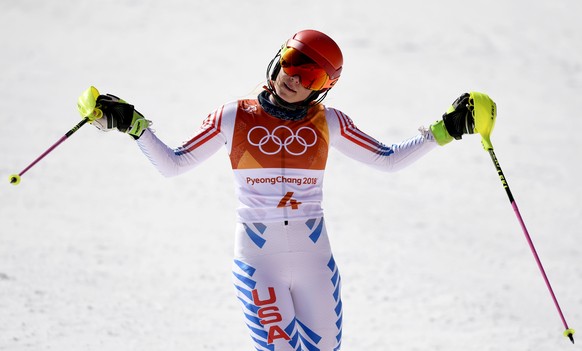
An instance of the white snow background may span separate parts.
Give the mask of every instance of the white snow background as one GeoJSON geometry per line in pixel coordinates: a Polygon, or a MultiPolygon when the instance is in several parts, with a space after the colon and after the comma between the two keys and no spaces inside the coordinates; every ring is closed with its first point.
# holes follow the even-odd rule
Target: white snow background
{"type": "Polygon", "coordinates": [[[23,176],[19,186],[9,185],[8,175],[19,172],[81,120],[76,109],[76,98],[91,85],[126,99],[151,120],[158,136],[173,147],[188,139],[210,111],[227,101],[248,96],[264,81],[266,66],[285,39],[300,29],[313,28],[329,33],[341,46],[345,60],[343,76],[324,102],[347,113],[361,129],[390,145],[416,134],[417,127],[436,121],[459,94],[471,90],[486,92],[498,103],[498,117],[491,141],[570,327],[581,330],[576,346],[562,336],[563,326],[488,154],[482,149],[479,135],[467,136],[433,152],[406,170],[391,174],[370,169],[331,150],[324,188],[328,230],[343,280],[344,320],[343,350],[552,351],[582,349],[582,269],[580,185],[582,62],[582,4],[579,0],[383,1],[168,0],[164,1],[0,0],[0,350],[125,350],[252,350],[252,345],[230,280],[236,205],[232,172],[224,149],[198,168],[177,178],[165,179],[152,167],[129,136],[114,132],[104,134],[87,124],[23,176]]]}

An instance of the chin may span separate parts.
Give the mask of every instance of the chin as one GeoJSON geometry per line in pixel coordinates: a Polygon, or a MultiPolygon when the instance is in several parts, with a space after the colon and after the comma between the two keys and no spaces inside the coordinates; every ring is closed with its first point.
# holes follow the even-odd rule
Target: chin
{"type": "Polygon", "coordinates": [[[298,93],[294,93],[284,92],[287,93],[282,96],[281,97],[285,99],[287,102],[292,103],[297,103],[302,102],[308,98],[310,96],[311,92],[309,91],[308,93],[304,93],[302,92],[298,93]]]}
{"type": "Polygon", "coordinates": [[[287,91],[282,88],[278,88],[280,89],[276,89],[276,93],[277,93],[279,97],[288,103],[295,103],[300,101],[302,100],[299,100],[287,91]]]}
{"type": "Polygon", "coordinates": [[[295,98],[290,98],[283,95],[280,95],[280,97],[288,103],[296,103],[301,101],[303,100],[293,99],[295,98]]]}

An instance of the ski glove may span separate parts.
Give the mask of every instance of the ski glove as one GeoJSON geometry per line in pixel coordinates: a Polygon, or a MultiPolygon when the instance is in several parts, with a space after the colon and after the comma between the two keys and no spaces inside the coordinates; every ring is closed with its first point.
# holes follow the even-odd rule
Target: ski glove
{"type": "Polygon", "coordinates": [[[105,131],[116,129],[121,132],[131,135],[136,141],[151,124],[141,113],[134,109],[134,106],[115,96],[110,94],[99,95],[96,100],[96,108],[103,112],[103,117],[94,121],[92,124],[96,126],[99,129],[105,131]]]}
{"type": "Polygon", "coordinates": [[[441,146],[446,144],[455,139],[460,140],[464,134],[470,134],[479,133],[482,138],[482,143],[485,149],[492,149],[491,143],[489,138],[495,123],[496,117],[496,103],[486,94],[478,92],[465,93],[455,100],[450,108],[443,116],[441,120],[430,126],[431,131],[437,142],[441,146]]]}
{"type": "Polygon", "coordinates": [[[465,93],[454,101],[452,105],[443,116],[441,120],[430,126],[430,128],[438,144],[442,146],[448,143],[454,139],[460,140],[463,134],[475,134],[475,124],[472,112],[473,106],[469,104],[470,97],[470,93],[465,93]]]}
{"type": "Polygon", "coordinates": [[[454,101],[451,107],[442,117],[446,128],[449,134],[454,138],[458,140],[461,139],[463,134],[475,134],[475,124],[472,112],[473,106],[469,104],[470,97],[470,93],[465,93],[454,101]]]}

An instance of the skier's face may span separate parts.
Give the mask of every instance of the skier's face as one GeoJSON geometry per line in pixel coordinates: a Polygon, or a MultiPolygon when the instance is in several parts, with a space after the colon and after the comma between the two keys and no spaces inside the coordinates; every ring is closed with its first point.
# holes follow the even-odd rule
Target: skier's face
{"type": "Polygon", "coordinates": [[[275,80],[274,85],[275,90],[279,97],[289,103],[295,103],[303,101],[308,98],[308,97],[312,91],[302,86],[299,76],[289,76],[281,69],[278,75],[275,80]]]}

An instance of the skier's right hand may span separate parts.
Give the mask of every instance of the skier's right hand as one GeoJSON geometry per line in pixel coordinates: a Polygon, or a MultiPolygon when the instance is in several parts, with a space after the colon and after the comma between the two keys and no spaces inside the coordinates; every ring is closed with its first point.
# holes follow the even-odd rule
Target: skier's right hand
{"type": "Polygon", "coordinates": [[[110,94],[100,95],[96,88],[92,87],[84,92],[78,99],[78,109],[83,117],[89,118],[90,123],[103,131],[108,131],[116,129],[124,133],[131,135],[134,139],[138,139],[151,124],[142,114],[135,110],[133,105],[129,104],[115,96],[110,94]]]}
{"type": "Polygon", "coordinates": [[[145,119],[143,115],[133,108],[134,106],[115,96],[110,94],[99,95],[96,101],[96,107],[103,111],[103,118],[94,122],[98,128],[106,130],[116,129],[124,133],[131,135],[134,139],[138,139],[149,126],[150,126],[151,122],[145,119]]]}

